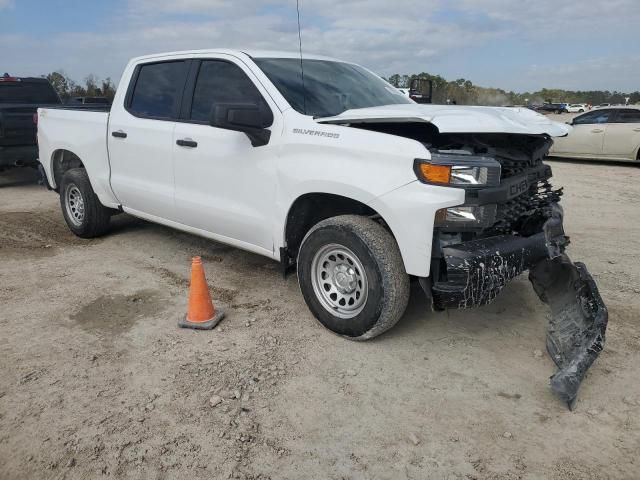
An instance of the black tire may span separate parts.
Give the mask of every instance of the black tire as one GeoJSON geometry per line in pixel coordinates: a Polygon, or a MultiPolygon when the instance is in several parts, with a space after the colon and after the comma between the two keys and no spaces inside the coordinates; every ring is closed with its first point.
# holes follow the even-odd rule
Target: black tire
{"type": "MultiPolygon", "coordinates": [[[[319,222],[305,236],[299,250],[297,262],[298,278],[303,297],[314,316],[328,329],[351,340],[366,340],[381,334],[395,325],[405,312],[409,297],[410,284],[398,246],[390,232],[377,222],[365,217],[354,215],[345,215],[330,218],[319,222]],[[334,273],[340,268],[347,268],[350,274],[347,278],[355,279],[355,289],[362,288],[362,295],[365,299],[358,311],[349,312],[350,317],[339,316],[340,308],[352,308],[350,303],[341,307],[335,303],[344,299],[332,300],[328,298],[335,293],[342,295],[338,290],[338,280],[322,277],[331,267],[334,273]],[[333,251],[341,252],[347,256],[340,259],[340,253],[334,256],[336,262],[343,262],[325,268],[328,263],[320,260],[326,251],[329,260],[333,251]],[[363,267],[364,277],[357,267],[358,263],[363,267]],[[332,309],[326,304],[332,302],[336,305],[332,309]],[[327,284],[332,282],[332,286],[328,289],[327,284]],[[350,254],[356,257],[353,261],[350,254]],[[326,294],[321,293],[324,287],[326,294]]],[[[349,301],[356,298],[351,291],[349,301]]]]}
{"type": "Polygon", "coordinates": [[[580,109],[579,112],[579,113],[583,113],[584,111],[584,109],[580,109]]]}
{"type": "Polygon", "coordinates": [[[60,202],[64,218],[70,230],[76,235],[83,238],[94,238],[103,234],[108,230],[112,210],[105,207],[101,204],[91,185],[85,169],[81,168],[74,168],[65,172],[60,183],[60,202]],[[81,214],[78,206],[78,198],[82,205],[81,214]]]}

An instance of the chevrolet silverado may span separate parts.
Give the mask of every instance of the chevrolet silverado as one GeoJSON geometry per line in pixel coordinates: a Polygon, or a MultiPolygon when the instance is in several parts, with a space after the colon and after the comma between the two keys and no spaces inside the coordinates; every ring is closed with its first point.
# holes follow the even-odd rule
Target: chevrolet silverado
{"type": "Polygon", "coordinates": [[[50,188],[59,192],[62,211],[69,228],[80,237],[93,237],[106,233],[111,215],[120,211],[279,260],[285,272],[296,265],[301,292],[311,312],[327,328],[349,339],[371,339],[392,327],[402,316],[408,303],[410,278],[418,280],[435,310],[474,307],[492,302],[509,281],[526,270],[540,299],[551,307],[551,319],[546,334],[547,350],[559,369],[551,378],[551,389],[571,407],[584,375],[603,347],[608,312],[585,265],[569,260],[560,199],[563,191],[551,186],[551,168],[542,161],[556,136],[565,136],[572,127],[552,121],[528,109],[417,104],[370,71],[355,64],[324,57],[277,52],[204,50],[144,56],[129,61],[109,112],[58,108],[39,108],[38,136],[41,162],[50,188]]]}

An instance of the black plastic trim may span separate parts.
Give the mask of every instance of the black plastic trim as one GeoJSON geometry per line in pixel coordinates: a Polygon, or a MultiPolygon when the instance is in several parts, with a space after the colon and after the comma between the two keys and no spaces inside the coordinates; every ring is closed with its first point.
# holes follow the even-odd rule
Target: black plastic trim
{"type": "Polygon", "coordinates": [[[497,203],[504,203],[525,193],[539,181],[548,180],[552,175],[551,166],[543,164],[530,169],[520,175],[502,179],[500,186],[481,189],[469,190],[466,193],[465,204],[474,205],[483,205],[497,203]]]}

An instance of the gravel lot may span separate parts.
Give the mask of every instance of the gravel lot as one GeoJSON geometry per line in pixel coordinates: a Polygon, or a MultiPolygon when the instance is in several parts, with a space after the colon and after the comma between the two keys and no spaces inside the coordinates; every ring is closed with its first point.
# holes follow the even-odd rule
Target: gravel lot
{"type": "Polygon", "coordinates": [[[640,169],[633,165],[551,161],[557,185],[565,185],[566,228],[573,241],[569,251],[573,259],[585,261],[596,279],[610,312],[607,346],[583,385],[575,411],[570,412],[550,392],[547,379],[554,371],[553,362],[543,353],[547,311],[523,276],[512,282],[494,304],[472,311],[430,313],[419,289],[414,287],[408,312],[395,329],[373,341],[356,344],[333,335],[316,323],[304,304],[294,276],[283,279],[276,264],[264,258],[122,215],[115,218],[112,234],[89,242],[73,237],[63,222],[56,195],[36,185],[29,170],[0,173],[0,478],[89,478],[226,479],[572,479],[637,478],[640,465],[640,331],[640,169]],[[185,311],[190,257],[202,254],[214,298],[228,309],[228,316],[215,331],[178,330],[176,322],[185,311]]]}

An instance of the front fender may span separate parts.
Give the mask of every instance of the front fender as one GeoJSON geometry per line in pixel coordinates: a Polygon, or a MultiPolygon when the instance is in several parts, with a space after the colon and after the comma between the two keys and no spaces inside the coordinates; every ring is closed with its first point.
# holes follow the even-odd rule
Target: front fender
{"type": "Polygon", "coordinates": [[[397,242],[408,274],[423,277],[429,277],[435,214],[437,210],[463,204],[465,200],[465,193],[463,189],[425,185],[416,180],[406,185],[371,200],[367,204],[381,215],[393,233],[397,242]]]}

